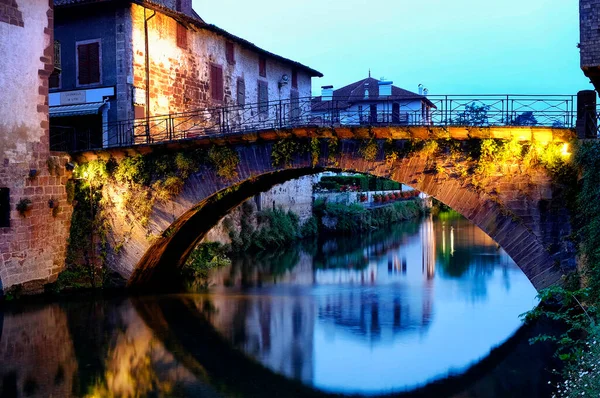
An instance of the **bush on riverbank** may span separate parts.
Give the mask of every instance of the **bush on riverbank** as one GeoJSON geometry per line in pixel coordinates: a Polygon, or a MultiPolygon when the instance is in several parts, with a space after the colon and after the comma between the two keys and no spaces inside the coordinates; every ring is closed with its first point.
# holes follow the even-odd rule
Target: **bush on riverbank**
{"type": "Polygon", "coordinates": [[[232,230],[229,233],[232,243],[232,251],[236,252],[252,250],[260,250],[283,247],[299,239],[315,236],[317,232],[317,222],[312,218],[303,224],[300,223],[299,216],[291,211],[285,211],[278,208],[255,212],[253,206],[246,201],[242,206],[241,227],[239,232],[232,230]]]}
{"type": "Polygon", "coordinates": [[[205,287],[207,278],[210,270],[231,264],[231,260],[228,255],[229,247],[216,242],[210,242],[208,243],[202,243],[197,245],[192,252],[183,267],[181,273],[183,277],[187,282],[190,287],[205,287]]]}
{"type": "Polygon", "coordinates": [[[416,218],[426,213],[420,199],[415,200],[396,202],[388,206],[379,207],[374,209],[369,209],[357,204],[348,205],[336,203],[327,203],[324,201],[316,201],[314,207],[314,212],[319,221],[319,227],[324,230],[329,232],[346,233],[352,233],[374,229],[397,222],[416,218]]]}

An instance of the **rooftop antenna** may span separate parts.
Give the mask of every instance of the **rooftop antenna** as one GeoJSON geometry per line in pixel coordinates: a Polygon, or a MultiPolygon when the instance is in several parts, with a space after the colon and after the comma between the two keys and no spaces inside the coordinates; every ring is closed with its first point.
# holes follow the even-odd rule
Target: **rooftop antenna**
{"type": "Polygon", "coordinates": [[[371,76],[371,72],[369,67],[368,74],[369,79],[371,76]]]}

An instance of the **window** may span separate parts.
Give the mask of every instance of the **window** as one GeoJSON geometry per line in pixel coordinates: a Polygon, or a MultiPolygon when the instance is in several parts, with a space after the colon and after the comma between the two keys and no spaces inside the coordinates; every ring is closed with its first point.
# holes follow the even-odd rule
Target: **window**
{"type": "Polygon", "coordinates": [[[234,43],[232,42],[226,42],[226,59],[228,63],[229,64],[233,64],[235,63],[234,50],[234,43]]]}
{"type": "Polygon", "coordinates": [[[52,89],[60,88],[60,72],[56,70],[55,69],[49,77],[49,88],[52,89]]]}
{"type": "Polygon", "coordinates": [[[222,101],[223,99],[223,76],[222,67],[218,65],[212,64],[210,66],[210,85],[211,97],[213,100],[222,101]]]}
{"type": "Polygon", "coordinates": [[[293,69],[295,70],[292,70],[292,77],[291,82],[292,88],[298,88],[298,77],[297,70],[293,69]]]}
{"type": "Polygon", "coordinates": [[[100,83],[101,82],[100,61],[100,43],[98,40],[90,42],[77,44],[77,58],[78,80],[78,85],[84,85],[100,83]]]}
{"type": "Polygon", "coordinates": [[[264,77],[266,77],[266,58],[262,56],[260,57],[259,58],[259,76],[264,77]]]}
{"type": "Polygon", "coordinates": [[[245,106],[245,81],[242,79],[238,79],[237,82],[237,104],[242,107],[245,106]]]}
{"type": "Polygon", "coordinates": [[[9,188],[0,188],[0,227],[10,227],[10,197],[9,192],[10,192],[9,188]]]}
{"type": "Polygon", "coordinates": [[[177,46],[181,48],[186,49],[187,47],[187,29],[182,24],[178,23],[177,24],[177,30],[176,34],[177,40],[177,46]]]}
{"type": "Polygon", "coordinates": [[[268,113],[268,86],[266,81],[258,81],[258,108],[259,114],[263,115],[267,115],[268,113]]]}

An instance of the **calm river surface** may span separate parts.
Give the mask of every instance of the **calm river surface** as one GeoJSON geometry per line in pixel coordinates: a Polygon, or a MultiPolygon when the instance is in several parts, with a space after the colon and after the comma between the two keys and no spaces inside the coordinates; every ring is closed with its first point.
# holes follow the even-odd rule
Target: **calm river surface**
{"type": "Polygon", "coordinates": [[[551,376],[546,368],[552,352],[547,346],[530,346],[527,341],[536,328],[520,329],[519,315],[535,306],[535,291],[521,270],[492,240],[470,222],[444,212],[438,217],[403,223],[362,236],[340,237],[317,242],[304,242],[286,250],[235,258],[232,265],[211,272],[209,293],[93,300],[75,299],[43,305],[15,305],[0,313],[0,397],[25,396],[279,396],[323,396],[335,394],[401,394],[412,389],[415,396],[494,397],[546,397],[551,376]],[[491,349],[502,346],[490,356],[491,349]]]}

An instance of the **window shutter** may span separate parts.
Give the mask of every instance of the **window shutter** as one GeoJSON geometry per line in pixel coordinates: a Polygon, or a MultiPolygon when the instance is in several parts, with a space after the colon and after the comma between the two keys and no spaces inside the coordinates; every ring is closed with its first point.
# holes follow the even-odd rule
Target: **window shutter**
{"type": "Polygon", "coordinates": [[[266,58],[262,56],[260,57],[259,58],[259,76],[264,77],[266,77],[266,58]]]}
{"type": "Polygon", "coordinates": [[[233,42],[226,42],[226,57],[228,64],[233,64],[235,63],[234,50],[234,46],[233,42]]]}
{"type": "Polygon", "coordinates": [[[210,64],[210,85],[211,97],[213,100],[217,100],[222,101],[223,99],[223,75],[221,66],[210,64]]]}
{"type": "Polygon", "coordinates": [[[237,84],[237,104],[240,106],[245,106],[245,84],[244,80],[238,79],[237,84]]]}
{"type": "Polygon", "coordinates": [[[292,70],[292,81],[291,83],[293,88],[297,88],[298,86],[298,75],[297,70],[292,70]]]}
{"type": "Polygon", "coordinates": [[[59,88],[60,79],[59,78],[59,73],[56,69],[49,77],[49,88],[51,89],[55,88],[59,88]]]}
{"type": "Polygon", "coordinates": [[[78,45],[78,78],[79,84],[89,84],[89,60],[88,49],[87,45],[78,45]]]}
{"type": "Polygon", "coordinates": [[[100,53],[99,51],[100,47],[98,42],[93,43],[78,45],[77,49],[78,53],[78,80],[79,84],[83,85],[87,84],[100,83],[100,53]]]}
{"type": "Polygon", "coordinates": [[[267,82],[262,81],[258,81],[258,95],[259,109],[259,113],[263,114],[267,114],[268,112],[268,87],[267,82]]]}
{"type": "Polygon", "coordinates": [[[87,46],[89,46],[89,83],[100,83],[100,64],[99,43],[95,43],[91,43],[87,46]]]}
{"type": "Polygon", "coordinates": [[[187,47],[187,29],[182,24],[178,23],[177,24],[176,34],[177,46],[184,49],[188,48],[187,47]]]}

